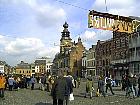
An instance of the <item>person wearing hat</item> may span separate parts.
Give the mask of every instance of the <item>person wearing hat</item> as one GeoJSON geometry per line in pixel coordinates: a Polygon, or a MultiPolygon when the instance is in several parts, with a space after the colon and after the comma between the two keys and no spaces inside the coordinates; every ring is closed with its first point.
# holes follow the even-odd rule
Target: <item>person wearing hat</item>
{"type": "Polygon", "coordinates": [[[0,98],[3,98],[4,100],[4,93],[5,85],[6,81],[5,78],[1,72],[0,75],[0,98]]]}

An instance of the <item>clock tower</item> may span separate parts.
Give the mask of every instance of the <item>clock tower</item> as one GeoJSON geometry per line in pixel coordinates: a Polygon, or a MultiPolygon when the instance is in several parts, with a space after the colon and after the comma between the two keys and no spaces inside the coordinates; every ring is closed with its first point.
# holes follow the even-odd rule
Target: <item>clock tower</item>
{"type": "Polygon", "coordinates": [[[68,30],[68,25],[66,21],[65,24],[63,26],[64,30],[63,28],[63,32],[60,33],[62,33],[60,41],[60,53],[64,53],[65,51],[70,49],[72,46],[72,42],[71,41],[72,39],[70,37],[70,32],[68,30]]]}

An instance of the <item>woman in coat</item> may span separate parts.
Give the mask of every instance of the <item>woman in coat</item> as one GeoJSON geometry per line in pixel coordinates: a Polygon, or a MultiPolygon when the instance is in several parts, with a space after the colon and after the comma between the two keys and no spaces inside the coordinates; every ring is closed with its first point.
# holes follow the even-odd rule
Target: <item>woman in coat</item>
{"type": "Polygon", "coordinates": [[[86,88],[85,99],[87,97],[87,93],[90,93],[90,98],[92,98],[93,86],[93,82],[91,77],[88,77],[86,83],[86,88]]]}

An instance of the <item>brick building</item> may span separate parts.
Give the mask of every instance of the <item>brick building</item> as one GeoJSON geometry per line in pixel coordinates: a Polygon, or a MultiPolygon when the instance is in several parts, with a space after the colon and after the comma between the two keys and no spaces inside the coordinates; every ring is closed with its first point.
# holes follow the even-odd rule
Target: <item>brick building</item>
{"type": "Polygon", "coordinates": [[[96,74],[98,75],[102,75],[106,76],[110,73],[112,72],[111,67],[112,53],[112,51],[113,39],[108,39],[110,40],[102,41],[98,40],[96,47],[96,74]]]}
{"type": "Polygon", "coordinates": [[[119,32],[115,32],[114,30],[113,35],[113,41],[112,56],[112,60],[111,62],[113,70],[113,74],[111,75],[115,76],[116,79],[121,79],[122,75],[128,73],[128,65],[127,61],[128,55],[128,33],[119,32]]]}

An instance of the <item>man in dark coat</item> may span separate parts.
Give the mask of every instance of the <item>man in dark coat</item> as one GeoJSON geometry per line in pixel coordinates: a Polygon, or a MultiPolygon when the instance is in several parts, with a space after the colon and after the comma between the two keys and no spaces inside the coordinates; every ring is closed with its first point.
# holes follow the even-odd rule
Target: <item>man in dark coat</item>
{"type": "Polygon", "coordinates": [[[52,87],[51,94],[53,98],[53,105],[64,105],[63,104],[66,99],[66,105],[68,104],[68,101],[70,93],[72,93],[72,81],[67,77],[65,77],[61,75],[61,76],[58,77],[55,81],[52,87]],[[58,100],[58,104],[57,103],[58,100]]]}
{"type": "Polygon", "coordinates": [[[112,94],[113,95],[114,95],[113,88],[112,90],[111,82],[112,80],[110,76],[109,76],[105,78],[106,88],[106,94],[109,87],[110,89],[110,90],[112,94]]]}

